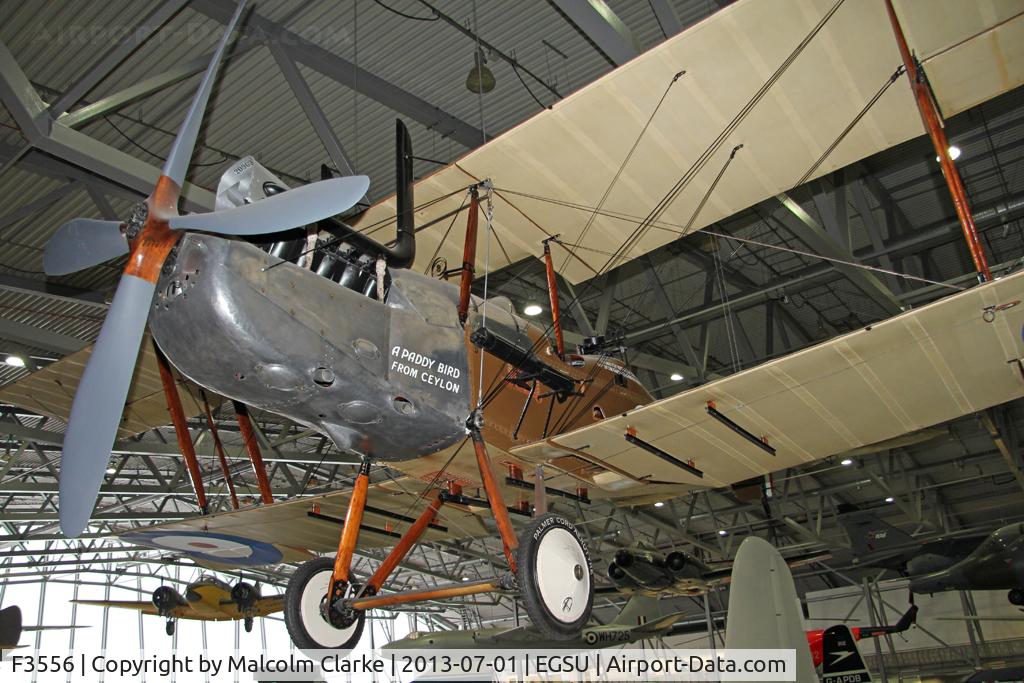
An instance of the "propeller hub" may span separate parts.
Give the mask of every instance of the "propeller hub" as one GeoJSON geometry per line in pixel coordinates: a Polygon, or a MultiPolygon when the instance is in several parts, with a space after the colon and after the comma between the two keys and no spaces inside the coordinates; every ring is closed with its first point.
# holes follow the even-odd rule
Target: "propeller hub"
{"type": "Polygon", "coordinates": [[[144,202],[140,202],[133,207],[126,223],[125,236],[128,240],[133,240],[140,234],[148,216],[148,205],[144,202]]]}

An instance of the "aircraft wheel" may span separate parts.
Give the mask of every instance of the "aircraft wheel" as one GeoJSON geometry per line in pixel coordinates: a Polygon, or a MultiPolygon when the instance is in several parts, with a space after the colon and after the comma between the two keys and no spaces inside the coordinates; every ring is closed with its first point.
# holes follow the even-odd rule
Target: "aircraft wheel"
{"type": "Polygon", "coordinates": [[[518,583],[521,590],[524,606],[533,624],[544,635],[555,640],[567,640],[578,636],[590,617],[593,605],[593,571],[586,544],[576,527],[566,518],[554,513],[547,513],[534,519],[522,532],[516,558],[518,583]]]}
{"type": "Polygon", "coordinates": [[[1019,589],[1011,589],[1008,594],[1007,598],[1010,603],[1017,606],[1024,606],[1024,590],[1017,588],[1019,589]]]}
{"type": "Polygon", "coordinates": [[[246,633],[251,633],[253,629],[254,621],[253,617],[245,617],[243,626],[246,633]]]}
{"type": "Polygon", "coordinates": [[[175,632],[175,624],[174,620],[168,619],[165,626],[165,631],[168,636],[173,636],[175,632]]]}
{"type": "Polygon", "coordinates": [[[365,611],[358,610],[345,615],[338,615],[337,623],[333,623],[323,616],[321,606],[325,601],[333,570],[334,558],[324,557],[304,562],[292,576],[286,589],[284,614],[287,629],[295,645],[301,649],[348,649],[354,647],[361,638],[366,616],[365,611]]]}

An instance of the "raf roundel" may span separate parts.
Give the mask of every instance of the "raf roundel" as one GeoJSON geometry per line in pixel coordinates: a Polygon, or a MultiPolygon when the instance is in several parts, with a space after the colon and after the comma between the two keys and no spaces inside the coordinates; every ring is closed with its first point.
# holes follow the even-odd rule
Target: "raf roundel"
{"type": "Polygon", "coordinates": [[[162,531],[138,532],[123,535],[125,539],[155,548],[187,553],[197,559],[223,564],[245,566],[254,566],[277,563],[284,557],[279,549],[271,544],[242,537],[216,533],[200,533],[181,531],[162,531]]]}

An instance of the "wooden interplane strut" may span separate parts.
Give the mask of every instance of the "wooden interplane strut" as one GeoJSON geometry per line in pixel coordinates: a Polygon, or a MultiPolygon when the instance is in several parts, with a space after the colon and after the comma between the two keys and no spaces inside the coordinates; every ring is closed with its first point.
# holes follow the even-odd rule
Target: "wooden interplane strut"
{"type": "Polygon", "coordinates": [[[249,455],[257,481],[263,503],[268,504],[273,503],[272,492],[262,455],[247,407],[238,401],[233,401],[239,427],[249,455]]]}
{"type": "Polygon", "coordinates": [[[168,361],[154,341],[154,348],[164,393],[178,442],[197,498],[197,502],[204,515],[208,508],[202,476],[182,405],[175,381],[168,361]]]}
{"type": "Polygon", "coordinates": [[[990,281],[992,277],[984,250],[980,242],[963,183],[955,164],[949,153],[949,144],[943,128],[943,123],[934,101],[925,75],[921,70],[918,61],[911,53],[891,0],[885,0],[886,7],[904,65],[924,126],[932,141],[971,255],[980,281],[990,281]]]}
{"type": "Polygon", "coordinates": [[[460,279],[460,291],[458,307],[458,315],[460,323],[464,324],[467,318],[472,284],[475,274],[475,262],[478,226],[479,200],[477,187],[473,187],[470,191],[470,204],[467,222],[467,227],[464,245],[464,251],[460,279]]]}
{"type": "Polygon", "coordinates": [[[228,465],[225,453],[205,392],[200,392],[203,401],[204,411],[218,458],[219,463],[230,497],[232,508],[238,510],[239,504],[232,478],[228,465]]]}

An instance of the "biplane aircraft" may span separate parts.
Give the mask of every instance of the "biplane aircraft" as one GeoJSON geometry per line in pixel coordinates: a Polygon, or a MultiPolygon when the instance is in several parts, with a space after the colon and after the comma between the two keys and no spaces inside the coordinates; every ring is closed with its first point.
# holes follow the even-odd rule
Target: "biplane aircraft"
{"type": "MultiPolygon", "coordinates": [[[[362,460],[352,489],[230,511],[132,531],[131,541],[235,566],[292,561],[315,552],[293,575],[283,601],[289,633],[302,648],[346,648],[358,641],[368,609],[491,591],[517,591],[533,624],[546,638],[577,638],[592,612],[594,580],[586,543],[570,519],[545,511],[544,494],[643,505],[705,487],[724,487],[940,423],[1023,396],[1024,273],[1009,274],[842,336],[657,401],[598,340],[567,350],[558,323],[558,290],[550,288],[555,333],[519,315],[507,299],[472,296],[479,250],[486,272],[543,250],[550,284],[554,282],[553,234],[566,246],[586,241],[599,249],[568,251],[561,274],[575,284],[765,198],[920,134],[919,112],[908,88],[891,88],[864,114],[871,92],[900,74],[901,54],[893,40],[889,1],[780,3],[740,0],[414,185],[409,135],[397,124],[397,195],[344,222],[336,218],[366,194],[365,177],[335,178],[290,189],[249,158],[228,169],[212,212],[178,215],[178,203],[209,92],[241,7],[231,20],[151,195],[124,223],[79,219],[62,226],[45,250],[49,274],[72,272],[128,253],[128,263],[74,395],[61,463],[59,510],[63,533],[75,537],[87,527],[120,423],[147,320],[171,416],[201,505],[202,483],[171,366],[190,382],[234,401],[278,414],[330,437],[339,449],[362,460]],[[385,593],[389,575],[419,540],[484,535],[500,537],[508,570],[495,578],[430,589],[385,593]],[[394,547],[369,580],[355,581],[349,567],[357,544],[394,547]],[[425,229],[460,211],[460,200],[469,205],[464,232],[425,229]],[[306,226],[318,226],[335,236],[309,255],[306,226]],[[406,476],[370,484],[374,461],[406,476]],[[459,286],[429,275],[458,262],[459,286]],[[262,249],[253,238],[299,228],[262,249]],[[388,245],[374,235],[394,221],[398,233],[388,245]],[[417,517],[395,512],[419,501],[426,509],[417,517]],[[535,496],[533,518],[523,491],[535,496]],[[477,241],[482,216],[488,239],[477,241]],[[496,458],[508,476],[495,475],[496,458]]],[[[1022,83],[1024,65],[1011,57],[1024,22],[1009,2],[896,3],[947,116],[1022,83]]],[[[3,393],[45,412],[33,399],[60,370],[51,366],[3,393]]],[[[943,169],[956,173],[942,146],[943,169]]]]}
{"type": "Polygon", "coordinates": [[[146,601],[92,600],[72,600],[77,604],[138,610],[145,614],[157,615],[167,619],[165,631],[169,635],[173,635],[177,618],[208,621],[242,620],[246,632],[252,632],[255,617],[262,617],[284,610],[284,595],[262,596],[259,587],[242,581],[231,586],[212,576],[206,575],[187,585],[184,596],[170,586],[161,586],[153,591],[151,599],[146,601]]]}

